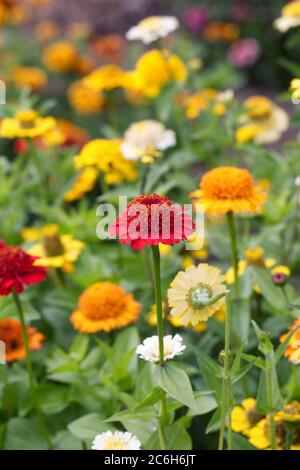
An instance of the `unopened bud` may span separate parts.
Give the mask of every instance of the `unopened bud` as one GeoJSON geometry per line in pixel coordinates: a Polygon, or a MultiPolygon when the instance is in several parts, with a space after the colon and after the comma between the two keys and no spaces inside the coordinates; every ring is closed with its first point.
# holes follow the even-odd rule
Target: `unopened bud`
{"type": "Polygon", "coordinates": [[[286,285],[287,279],[286,275],[283,273],[279,272],[274,274],[273,273],[272,280],[273,278],[273,283],[278,287],[284,287],[286,285]]]}

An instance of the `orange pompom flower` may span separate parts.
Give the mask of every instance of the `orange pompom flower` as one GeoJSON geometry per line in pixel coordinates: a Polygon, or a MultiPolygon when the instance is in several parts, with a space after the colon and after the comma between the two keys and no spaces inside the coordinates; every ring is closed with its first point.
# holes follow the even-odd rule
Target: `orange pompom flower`
{"type": "MultiPolygon", "coordinates": [[[[12,318],[7,318],[0,321],[0,340],[4,342],[5,346],[6,360],[7,362],[18,361],[25,359],[25,351],[24,344],[21,327],[21,323],[17,320],[12,318]]],[[[28,344],[29,350],[39,350],[42,346],[44,339],[44,335],[36,330],[36,328],[31,327],[27,325],[28,344]]]]}
{"type": "Polygon", "coordinates": [[[212,215],[225,214],[231,212],[237,213],[244,212],[256,213],[261,209],[266,197],[265,193],[255,182],[248,170],[236,167],[218,167],[204,174],[200,182],[200,190],[191,193],[191,197],[195,198],[195,202],[199,204],[203,204],[206,212],[212,215]]]}
{"type": "Polygon", "coordinates": [[[99,282],[84,290],[79,299],[78,308],[71,314],[71,321],[75,329],[83,333],[95,333],[101,330],[107,332],[124,327],[136,321],[141,311],[141,306],[134,298],[131,294],[126,293],[122,287],[110,282],[99,282]]]}

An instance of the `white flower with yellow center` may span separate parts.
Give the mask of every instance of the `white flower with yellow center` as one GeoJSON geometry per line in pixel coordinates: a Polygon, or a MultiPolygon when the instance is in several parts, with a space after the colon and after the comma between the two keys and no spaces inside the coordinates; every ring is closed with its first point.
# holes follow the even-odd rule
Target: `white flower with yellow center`
{"type": "Polygon", "coordinates": [[[171,309],[170,314],[175,317],[179,317],[183,325],[191,325],[195,326],[201,322],[206,321],[225,304],[225,296],[228,291],[224,282],[225,279],[220,270],[207,264],[199,264],[197,267],[193,265],[188,267],[185,271],[180,271],[171,284],[171,288],[168,291],[168,299],[171,309]]]}
{"type": "MultiPolygon", "coordinates": [[[[153,362],[158,362],[160,358],[159,349],[159,340],[158,336],[153,336],[145,339],[142,344],[137,347],[136,352],[138,356],[146,361],[153,362]]],[[[173,337],[170,335],[164,336],[163,340],[164,346],[164,361],[169,360],[174,358],[174,357],[182,354],[186,347],[186,346],[182,344],[182,337],[177,334],[173,337]]]]}
{"type": "Polygon", "coordinates": [[[155,157],[161,156],[161,152],[172,146],[176,145],[176,133],[172,130],[166,129],[164,125],[160,122],[155,120],[145,120],[134,123],[125,131],[123,142],[120,148],[126,160],[140,160],[144,163],[151,163],[155,157]]]}
{"type": "Polygon", "coordinates": [[[287,32],[290,29],[296,27],[300,25],[300,0],[297,0],[290,2],[284,6],[281,13],[281,17],[275,20],[274,25],[276,29],[283,33],[287,32]]]}
{"type": "Polygon", "coordinates": [[[114,432],[108,431],[100,434],[96,436],[92,444],[92,449],[97,450],[140,450],[141,443],[137,437],[128,432],[114,432]]]}
{"type": "Polygon", "coordinates": [[[236,136],[239,143],[243,143],[249,140],[253,140],[256,144],[270,144],[279,141],[283,133],[288,130],[290,120],[288,113],[264,96],[253,96],[244,101],[244,106],[246,113],[240,119],[242,126],[237,130],[237,134],[236,136]]]}
{"type": "Polygon", "coordinates": [[[168,35],[179,27],[179,22],[177,18],[173,16],[152,16],[146,18],[141,21],[135,26],[131,27],[126,34],[126,39],[131,40],[141,40],[144,44],[148,44],[168,35]]]}

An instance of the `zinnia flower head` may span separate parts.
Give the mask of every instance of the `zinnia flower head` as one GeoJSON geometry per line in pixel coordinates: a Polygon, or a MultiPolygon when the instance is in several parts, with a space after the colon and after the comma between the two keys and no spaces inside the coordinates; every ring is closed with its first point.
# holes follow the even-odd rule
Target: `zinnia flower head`
{"type": "MultiPolygon", "coordinates": [[[[12,318],[7,318],[0,321],[0,341],[3,341],[5,344],[5,357],[8,362],[17,361],[21,360],[25,358],[25,351],[20,321],[12,318]]],[[[28,346],[30,350],[39,350],[42,346],[44,339],[44,335],[40,333],[34,327],[27,326],[28,346]]]]}
{"type": "Polygon", "coordinates": [[[258,59],[261,53],[261,47],[258,41],[252,38],[247,38],[234,43],[230,48],[228,54],[228,59],[230,63],[236,67],[241,68],[248,68],[253,66],[258,59]]]}
{"type": "Polygon", "coordinates": [[[157,246],[160,243],[171,245],[178,243],[186,239],[193,232],[195,227],[191,217],[185,213],[183,206],[175,205],[169,198],[154,193],[154,194],[140,196],[134,199],[119,216],[109,229],[109,233],[111,237],[118,237],[123,245],[130,243],[132,249],[142,249],[147,245],[157,246]]]}
{"type": "Polygon", "coordinates": [[[279,30],[281,33],[285,33],[290,29],[296,27],[300,25],[300,0],[295,0],[288,3],[282,8],[281,17],[275,20],[274,24],[275,28],[279,30]]]}
{"type": "Polygon", "coordinates": [[[136,321],[141,311],[141,306],[134,298],[131,294],[126,293],[122,287],[110,282],[99,282],[84,290],[79,299],[78,306],[71,316],[71,321],[75,329],[83,333],[94,333],[99,331],[103,331],[107,332],[124,327],[136,321]]]}
{"type": "Polygon", "coordinates": [[[141,40],[143,43],[148,44],[159,39],[164,37],[168,35],[179,27],[179,22],[177,18],[173,16],[151,16],[140,21],[137,25],[130,28],[126,34],[126,39],[131,40],[141,40]]]}
{"type": "Polygon", "coordinates": [[[197,266],[190,266],[184,271],[180,271],[174,279],[168,292],[168,301],[171,309],[170,314],[175,317],[180,318],[183,325],[196,325],[201,322],[206,321],[225,304],[225,296],[228,291],[224,282],[225,279],[220,270],[207,264],[200,264],[197,266]]]}
{"type": "MultiPolygon", "coordinates": [[[[153,362],[159,362],[160,357],[159,352],[159,340],[158,336],[153,336],[145,339],[142,344],[137,347],[136,352],[138,356],[146,361],[153,362]]],[[[166,361],[174,358],[174,357],[182,354],[186,347],[186,346],[182,344],[183,339],[178,333],[173,337],[170,335],[164,336],[163,340],[164,346],[164,360],[166,361]]]]}
{"type": "MultiPolygon", "coordinates": [[[[34,241],[36,242],[28,251],[29,254],[37,257],[36,266],[42,266],[61,269],[65,272],[72,272],[74,269],[74,264],[78,259],[85,245],[82,241],[74,239],[72,235],[66,234],[60,234],[58,225],[54,224],[48,224],[41,228],[29,229],[30,233],[30,241],[34,241]]],[[[27,230],[25,228],[22,232],[23,239],[26,241],[27,230]]]]}
{"type": "Polygon", "coordinates": [[[78,52],[75,46],[71,42],[67,41],[58,41],[46,46],[43,52],[42,57],[43,62],[46,67],[53,72],[64,73],[68,72],[73,71],[77,64],[78,58],[79,57],[78,52]]]}
{"type": "Polygon", "coordinates": [[[46,74],[42,69],[35,67],[30,67],[20,66],[13,70],[11,78],[14,83],[21,88],[23,87],[27,87],[34,91],[39,91],[43,89],[47,86],[48,79],[46,74]]]}
{"type": "Polygon", "coordinates": [[[248,170],[236,167],[218,167],[204,174],[200,182],[200,190],[190,194],[195,198],[195,202],[199,204],[203,204],[206,212],[211,215],[224,214],[230,212],[236,212],[234,213],[244,212],[257,213],[261,208],[266,198],[265,194],[259,186],[255,184],[254,180],[248,170]]]}
{"type": "Polygon", "coordinates": [[[208,23],[209,19],[209,13],[208,9],[204,6],[193,6],[188,9],[185,13],[184,18],[184,22],[187,28],[193,32],[197,33],[201,31],[206,24],[208,23]]]}
{"type": "MultiPolygon", "coordinates": [[[[285,351],[284,356],[291,362],[296,365],[300,365],[300,330],[299,328],[291,338],[285,351]]],[[[296,330],[299,326],[300,328],[300,318],[296,320],[295,320],[294,324],[289,328],[288,332],[280,337],[280,343],[284,342],[290,332],[296,330]]]]}
{"type": "Polygon", "coordinates": [[[145,121],[140,121],[133,124],[128,128],[124,135],[124,139],[120,147],[121,151],[126,159],[131,160],[136,160],[141,159],[142,162],[147,163],[151,163],[155,157],[161,156],[161,152],[172,146],[176,145],[176,133],[172,130],[166,129],[164,125],[158,121],[152,120],[143,120],[145,121]]]}
{"type": "Polygon", "coordinates": [[[286,404],[283,409],[277,413],[277,417],[283,421],[295,423],[296,422],[300,422],[300,402],[295,400],[291,402],[286,404]]]}
{"type": "Polygon", "coordinates": [[[20,248],[7,245],[2,241],[0,239],[0,295],[7,296],[13,291],[19,294],[23,292],[24,286],[38,283],[46,279],[46,270],[44,267],[35,265],[38,258],[27,253],[20,248]]]}
{"type": "Polygon", "coordinates": [[[1,121],[0,128],[0,137],[5,138],[11,139],[18,138],[34,138],[43,137],[47,134],[54,130],[57,126],[56,121],[52,116],[44,116],[39,115],[37,111],[30,109],[26,110],[23,110],[16,113],[15,117],[6,117],[1,121]]]}
{"type": "Polygon", "coordinates": [[[270,144],[276,142],[281,138],[283,133],[288,129],[290,120],[288,114],[285,110],[278,106],[266,97],[257,95],[247,99],[244,103],[245,114],[242,115],[240,120],[241,125],[236,132],[236,139],[238,144],[242,144],[249,141],[252,141],[258,144],[270,144]]]}
{"type": "Polygon", "coordinates": [[[141,443],[137,437],[128,432],[120,432],[118,431],[114,432],[108,431],[100,434],[96,436],[92,444],[92,449],[97,450],[140,450],[141,443]]]}
{"type": "Polygon", "coordinates": [[[70,103],[73,108],[77,113],[85,115],[91,115],[99,113],[103,109],[105,102],[104,98],[99,92],[94,90],[90,87],[84,84],[83,81],[74,81],[70,86],[67,91],[67,96],[70,103]]]}
{"type": "Polygon", "coordinates": [[[238,433],[242,433],[246,436],[249,436],[251,429],[256,426],[259,421],[265,417],[258,413],[256,406],[256,400],[253,398],[247,398],[242,401],[240,405],[234,407],[231,414],[232,426],[233,431],[238,433]]]}

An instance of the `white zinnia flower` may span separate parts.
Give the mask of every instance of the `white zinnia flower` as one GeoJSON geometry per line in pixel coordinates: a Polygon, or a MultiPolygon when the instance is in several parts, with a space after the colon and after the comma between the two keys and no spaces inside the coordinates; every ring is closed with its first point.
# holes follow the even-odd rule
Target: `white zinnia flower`
{"type": "Polygon", "coordinates": [[[174,131],[166,129],[164,125],[158,121],[154,120],[145,120],[134,123],[125,131],[123,142],[120,147],[121,151],[126,159],[131,160],[135,160],[142,159],[146,157],[148,161],[160,155],[160,151],[166,150],[168,148],[176,145],[176,135],[174,131]]]}
{"type": "Polygon", "coordinates": [[[140,450],[141,443],[137,437],[128,432],[114,432],[108,431],[97,435],[94,440],[92,444],[92,449],[97,450],[140,450]]]}
{"type": "MultiPolygon", "coordinates": [[[[158,362],[160,358],[159,355],[159,340],[158,336],[153,336],[145,339],[142,344],[137,347],[136,352],[139,356],[141,358],[147,361],[154,362],[158,362]]],[[[182,337],[177,334],[173,337],[170,335],[164,336],[164,360],[168,360],[182,354],[186,347],[186,346],[182,344],[182,337]]]]}
{"type": "Polygon", "coordinates": [[[130,28],[126,34],[126,38],[129,40],[141,40],[144,44],[148,44],[161,38],[166,36],[175,30],[179,27],[179,22],[177,18],[173,16],[151,16],[140,21],[137,25],[130,28]]]}

